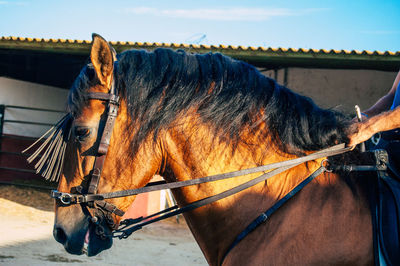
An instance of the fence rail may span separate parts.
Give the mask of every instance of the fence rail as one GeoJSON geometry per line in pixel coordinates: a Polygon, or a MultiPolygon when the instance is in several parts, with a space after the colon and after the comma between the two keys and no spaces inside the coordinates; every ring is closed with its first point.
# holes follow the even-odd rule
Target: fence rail
{"type": "Polygon", "coordinates": [[[18,109],[22,109],[36,111],[54,112],[59,113],[65,113],[65,111],[58,110],[52,109],[43,108],[27,107],[23,106],[9,105],[2,105],[6,108],[18,109]]]}
{"type": "Polygon", "coordinates": [[[51,126],[54,125],[50,123],[36,122],[27,121],[19,120],[4,120],[3,123],[12,123],[23,124],[38,125],[47,126],[51,126]]]}

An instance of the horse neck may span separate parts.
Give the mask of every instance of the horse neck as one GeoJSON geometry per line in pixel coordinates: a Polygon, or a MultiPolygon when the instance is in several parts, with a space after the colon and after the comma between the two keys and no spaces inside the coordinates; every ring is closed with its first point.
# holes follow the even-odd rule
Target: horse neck
{"type": "MultiPolygon", "coordinates": [[[[213,141],[208,127],[192,118],[191,123],[197,123],[195,130],[189,125],[183,126],[173,130],[169,130],[164,139],[166,167],[163,175],[168,182],[180,181],[234,171],[286,160],[290,159],[290,156],[277,153],[273,145],[267,141],[259,144],[257,135],[262,132],[246,137],[246,144],[238,144],[233,153],[230,143],[213,141]]],[[[317,163],[309,163],[311,164],[298,166],[295,170],[291,170],[275,177],[270,181],[261,183],[234,195],[185,214],[185,218],[193,234],[209,263],[219,262],[234,239],[244,228],[248,224],[264,211],[273,205],[280,197],[288,192],[311,172],[318,167],[317,163]]],[[[241,184],[262,174],[261,173],[188,187],[173,191],[176,201],[182,206],[200,199],[212,196],[241,184]]]]}

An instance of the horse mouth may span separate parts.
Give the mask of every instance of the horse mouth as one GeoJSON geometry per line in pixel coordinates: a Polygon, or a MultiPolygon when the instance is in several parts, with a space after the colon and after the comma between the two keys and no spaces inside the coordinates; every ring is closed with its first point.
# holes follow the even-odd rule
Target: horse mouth
{"type": "Polygon", "coordinates": [[[100,237],[96,232],[96,225],[91,224],[88,228],[83,239],[82,254],[85,254],[90,257],[90,256],[94,256],[98,254],[104,250],[111,248],[112,244],[112,239],[110,235],[100,237]]]}
{"type": "Polygon", "coordinates": [[[62,227],[57,226],[54,230],[54,236],[57,241],[62,244],[67,252],[71,254],[80,255],[85,254],[90,257],[98,254],[104,250],[111,248],[113,242],[110,229],[105,229],[105,236],[99,236],[96,232],[96,225],[90,224],[84,228],[77,231],[76,233],[68,234],[64,231],[62,227]]]}

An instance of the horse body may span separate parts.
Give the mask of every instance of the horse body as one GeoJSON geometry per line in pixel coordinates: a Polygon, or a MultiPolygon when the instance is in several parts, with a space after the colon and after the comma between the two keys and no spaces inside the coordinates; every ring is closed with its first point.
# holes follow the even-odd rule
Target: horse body
{"type": "MultiPolygon", "coordinates": [[[[234,249],[226,258],[226,265],[236,265],[241,263],[249,265],[373,265],[373,257],[371,225],[365,222],[370,219],[368,206],[363,206],[353,197],[349,191],[326,192],[332,190],[332,186],[328,189],[321,188],[321,184],[312,183],[299,194],[295,201],[292,201],[279,212],[275,213],[266,223],[262,225],[254,232],[238,244],[236,253],[234,249]],[[324,203],[320,203],[321,198],[324,203]]],[[[337,189],[342,189],[347,185],[334,182],[337,189]]]]}
{"type": "MultiPolygon", "coordinates": [[[[329,173],[320,176],[284,207],[239,243],[225,258],[224,265],[317,265],[325,264],[347,265],[367,265],[373,262],[372,237],[372,227],[370,222],[370,212],[365,193],[359,187],[357,192],[352,191],[344,180],[335,174],[329,173]]],[[[266,210],[319,167],[320,161],[301,165],[269,180],[228,198],[185,214],[185,218],[210,265],[219,265],[232,241],[243,229],[261,213],[266,210]]],[[[201,129],[194,132],[186,133],[182,130],[168,133],[165,148],[167,166],[163,175],[167,181],[181,181],[191,177],[200,177],[273,163],[291,159],[292,155],[277,154],[270,142],[258,143],[256,138],[251,139],[247,138],[246,145],[239,145],[233,154],[225,143],[218,143],[200,138],[204,135],[201,129]]],[[[196,200],[219,193],[255,177],[251,175],[243,178],[186,188],[174,191],[174,195],[179,204],[183,206],[196,200]]],[[[200,122],[189,117],[188,121],[199,126],[200,122]]],[[[182,125],[182,128],[191,128],[191,126],[182,125]]]]}
{"type": "MultiPolygon", "coordinates": [[[[333,112],[318,109],[309,101],[279,87],[247,66],[240,72],[234,72],[238,65],[226,60],[212,61],[210,68],[205,62],[200,72],[190,64],[183,69],[171,64],[164,67],[166,59],[190,62],[204,59],[159,51],[159,56],[140,51],[133,61],[127,61],[131,54],[124,54],[118,63],[118,74],[134,69],[130,76],[120,74],[116,79],[118,83],[127,87],[134,83],[136,87],[120,92],[122,99],[98,187],[98,193],[136,188],[145,186],[154,174],[160,174],[169,182],[180,181],[253,167],[286,160],[297,157],[299,151],[304,153],[342,141],[340,116],[333,112]],[[227,78],[229,72],[224,69],[230,69],[236,79],[240,73],[247,77],[229,91],[224,90],[221,84],[228,85],[235,81],[227,78]],[[179,82],[183,75],[188,77],[186,84],[175,87],[170,84],[179,82]],[[278,117],[277,110],[292,112],[283,117],[278,117]],[[201,77],[213,76],[208,83],[202,84],[201,77]],[[247,82],[258,88],[253,91],[244,87],[247,82]],[[170,78],[163,72],[178,69],[170,78]],[[216,101],[223,97],[227,98],[224,105],[216,101]],[[136,80],[141,72],[149,76],[136,80]],[[159,67],[153,70],[146,60],[159,67]],[[145,87],[157,88],[151,91],[145,91],[145,87]],[[267,103],[267,98],[278,98],[267,103]],[[322,138],[315,137],[323,131],[322,138]]],[[[294,265],[357,264],[364,265],[373,263],[372,230],[370,213],[365,191],[356,181],[353,190],[342,177],[331,173],[322,174],[272,216],[244,239],[226,255],[227,250],[236,237],[246,226],[320,166],[322,160],[316,160],[296,167],[234,195],[184,214],[186,220],[194,236],[210,265],[294,265]]],[[[71,129],[72,133],[67,149],[68,154],[57,190],[70,193],[77,186],[87,187],[96,155],[94,147],[98,146],[103,117],[106,112],[103,102],[96,100],[85,100],[83,95],[88,92],[99,92],[108,93],[114,70],[112,49],[101,37],[95,37],[91,55],[93,67],[86,67],[78,78],[70,96],[70,109],[74,119],[71,129]]],[[[56,214],[54,236],[70,253],[81,254],[86,241],[88,245],[88,255],[94,255],[112,246],[111,232],[113,228],[107,225],[107,219],[101,219],[107,234],[102,237],[96,234],[96,227],[89,218],[96,215],[92,207],[84,204],[66,206],[56,201],[56,214]]],[[[180,206],[221,192],[254,178],[258,175],[252,174],[246,176],[172,190],[180,206]]],[[[106,200],[125,211],[135,198],[135,196],[106,200]]],[[[120,218],[112,215],[113,222],[118,224],[120,218]]]]}

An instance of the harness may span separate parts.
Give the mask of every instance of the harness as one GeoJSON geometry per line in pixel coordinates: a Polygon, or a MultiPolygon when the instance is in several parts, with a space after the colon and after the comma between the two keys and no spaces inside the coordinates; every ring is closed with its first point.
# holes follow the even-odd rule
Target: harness
{"type": "MultiPolygon", "coordinates": [[[[86,95],[87,99],[105,101],[107,105],[104,115],[106,119],[101,131],[100,141],[96,153],[94,165],[89,176],[89,185],[86,189],[81,186],[76,187],[69,193],[55,190],[51,191],[51,197],[58,200],[64,205],[80,204],[89,209],[90,220],[95,226],[95,232],[103,239],[111,236],[106,234],[101,224],[102,219],[105,218],[107,223],[113,230],[112,236],[121,239],[127,238],[134,232],[149,224],[186,212],[193,210],[237,193],[290,169],[306,162],[340,154],[347,152],[352,149],[341,144],[316,152],[306,156],[285,161],[237,171],[189,180],[170,183],[163,181],[150,183],[146,186],[141,188],[105,193],[97,193],[100,178],[109,146],[115,120],[117,116],[120,100],[116,92],[114,79],[109,93],[91,92],[86,95]],[[123,216],[124,212],[112,204],[105,201],[107,199],[131,196],[153,191],[178,188],[227,179],[250,174],[258,173],[263,172],[260,176],[223,192],[191,203],[182,207],[174,206],[146,217],[140,217],[136,219],[128,219],[121,221],[119,227],[114,222],[111,215],[123,216]]],[[[253,221],[236,237],[226,252],[223,258],[244,238],[266,220],[286,202],[319,175],[327,171],[339,170],[324,160],[319,168],[299,184],[291,191],[253,221]]],[[[375,171],[385,169],[385,162],[372,166],[368,165],[360,166],[347,166],[346,171],[375,171]]],[[[51,158],[47,158],[48,162],[43,165],[50,165],[51,158]]],[[[36,152],[31,161],[40,153],[36,152]]],[[[62,172],[57,167],[57,173],[62,172]]],[[[44,149],[40,146],[39,150],[44,149]]],[[[68,131],[68,139],[70,134],[68,131]]],[[[34,144],[25,151],[31,148],[34,144]]]]}

